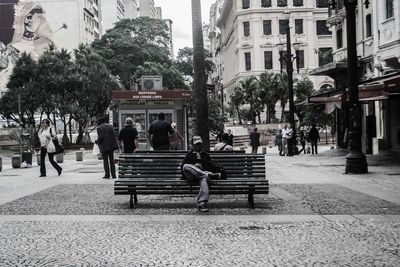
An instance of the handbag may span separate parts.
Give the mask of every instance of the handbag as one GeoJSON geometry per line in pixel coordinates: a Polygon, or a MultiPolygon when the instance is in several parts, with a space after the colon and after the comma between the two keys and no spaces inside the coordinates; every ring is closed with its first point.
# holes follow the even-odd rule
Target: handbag
{"type": "Polygon", "coordinates": [[[50,153],[59,154],[64,153],[64,147],[60,144],[57,136],[55,137],[53,137],[52,130],[50,127],[50,133],[53,138],[52,138],[50,142],[47,150],[49,154],[50,153]],[[52,152],[49,151],[49,147],[51,143],[54,147],[54,151],[52,152]]]}

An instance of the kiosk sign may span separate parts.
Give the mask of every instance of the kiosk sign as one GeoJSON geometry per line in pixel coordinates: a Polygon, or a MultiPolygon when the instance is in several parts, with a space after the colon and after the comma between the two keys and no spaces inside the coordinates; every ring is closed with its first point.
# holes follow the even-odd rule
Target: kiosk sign
{"type": "Polygon", "coordinates": [[[134,91],[116,91],[112,92],[112,99],[127,100],[159,100],[172,99],[170,100],[185,99],[190,100],[191,96],[191,91],[138,91],[140,92],[134,91]]]}

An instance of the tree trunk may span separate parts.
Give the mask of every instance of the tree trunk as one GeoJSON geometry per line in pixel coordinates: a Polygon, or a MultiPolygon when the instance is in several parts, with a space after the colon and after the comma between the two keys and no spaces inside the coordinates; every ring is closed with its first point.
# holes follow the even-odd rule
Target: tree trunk
{"type": "Polygon", "coordinates": [[[69,125],[69,134],[71,144],[73,142],[72,135],[72,116],[70,113],[68,125],[69,125]]]}
{"type": "Polygon", "coordinates": [[[281,117],[281,122],[286,122],[285,117],[285,112],[286,100],[285,102],[281,100],[281,106],[282,110],[281,117]]]}
{"type": "Polygon", "coordinates": [[[83,128],[81,123],[79,121],[78,123],[79,127],[78,131],[78,135],[76,140],[76,144],[80,144],[82,143],[83,135],[83,128]]]}
{"type": "Polygon", "coordinates": [[[201,4],[200,0],[192,0],[192,20],[193,42],[193,54],[194,76],[193,84],[195,116],[195,133],[203,138],[203,146],[207,151],[210,149],[209,136],[208,104],[207,91],[206,87],[205,60],[203,38],[203,31],[201,13],[201,4]]]}
{"type": "Polygon", "coordinates": [[[64,131],[62,139],[62,144],[65,145],[69,144],[69,141],[67,133],[67,126],[69,125],[67,125],[65,116],[63,116],[62,119],[64,127],[63,131],[64,129],[64,131]]]}

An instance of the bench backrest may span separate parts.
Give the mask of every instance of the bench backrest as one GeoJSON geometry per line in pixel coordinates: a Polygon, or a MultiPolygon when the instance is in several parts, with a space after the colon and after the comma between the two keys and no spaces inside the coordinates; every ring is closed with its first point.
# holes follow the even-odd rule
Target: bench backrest
{"type": "MultiPolygon", "coordinates": [[[[123,155],[120,157],[119,168],[119,179],[129,178],[130,179],[134,178],[175,179],[181,179],[181,165],[186,153],[174,153],[170,154],[164,153],[150,153],[138,154],[123,155]]],[[[224,168],[227,174],[227,179],[241,179],[246,178],[265,179],[265,156],[262,154],[236,154],[210,153],[210,158],[224,168]]]]}

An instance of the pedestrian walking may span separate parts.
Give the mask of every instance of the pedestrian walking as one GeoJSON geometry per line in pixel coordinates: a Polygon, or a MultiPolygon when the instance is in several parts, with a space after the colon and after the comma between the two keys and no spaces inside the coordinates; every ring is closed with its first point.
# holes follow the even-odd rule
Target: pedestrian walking
{"type": "Polygon", "coordinates": [[[287,155],[287,140],[286,135],[288,130],[288,126],[286,124],[282,130],[282,149],[283,153],[282,154],[283,156],[287,155]]]}
{"type": "Polygon", "coordinates": [[[100,118],[98,121],[98,125],[97,130],[98,138],[96,141],[99,147],[103,160],[103,165],[105,173],[103,177],[105,179],[109,179],[111,174],[111,178],[116,178],[116,175],[114,159],[114,151],[119,149],[116,136],[113,126],[107,123],[105,118],[100,118]]]}
{"type": "Polygon", "coordinates": [[[296,141],[293,138],[293,130],[290,124],[287,128],[285,135],[287,144],[287,156],[293,156],[294,141],[296,141]]]}
{"type": "Polygon", "coordinates": [[[308,134],[308,139],[310,140],[311,146],[312,154],[318,154],[318,141],[320,141],[320,137],[318,129],[317,129],[315,124],[313,124],[308,134]]]}
{"type": "Polygon", "coordinates": [[[131,118],[127,118],[125,122],[125,126],[120,132],[118,138],[118,139],[121,145],[122,144],[124,153],[133,153],[138,147],[138,133],[137,129],[133,126],[133,119],[131,118]]]}
{"type": "Polygon", "coordinates": [[[229,138],[229,142],[227,143],[233,147],[234,145],[233,146],[234,142],[234,135],[232,133],[231,129],[228,129],[227,131],[229,138]]]}
{"type": "Polygon", "coordinates": [[[282,156],[284,155],[283,142],[283,138],[282,129],[279,129],[277,135],[276,133],[275,141],[275,145],[279,146],[278,147],[279,155],[282,156]]]}
{"type": "Polygon", "coordinates": [[[209,189],[208,180],[215,179],[225,179],[226,177],[225,171],[218,165],[212,161],[208,153],[203,150],[202,145],[202,140],[200,136],[194,136],[192,142],[193,149],[187,153],[183,161],[181,166],[182,174],[183,179],[190,180],[194,180],[199,181],[200,185],[200,189],[197,198],[197,207],[199,211],[204,212],[208,212],[207,204],[209,200],[209,189]]]}
{"type": "Polygon", "coordinates": [[[235,149],[230,145],[229,144],[229,135],[227,133],[223,133],[221,136],[221,142],[217,143],[214,148],[214,151],[232,151],[235,149]]]}
{"type": "Polygon", "coordinates": [[[41,146],[40,153],[40,176],[38,177],[46,177],[46,173],[45,160],[46,154],[48,154],[49,161],[51,164],[56,170],[58,174],[58,176],[60,176],[62,172],[62,167],[61,167],[54,161],[55,149],[52,139],[57,137],[56,132],[50,125],[50,120],[46,119],[43,119],[41,124],[41,128],[38,133],[38,135],[40,142],[41,146]]]}
{"type": "Polygon", "coordinates": [[[166,121],[165,120],[165,114],[163,113],[159,113],[158,115],[158,119],[153,122],[152,123],[149,128],[148,133],[148,141],[150,145],[151,146],[152,146],[154,150],[170,150],[169,138],[169,134],[171,134],[174,132],[172,128],[171,124],[166,121]]]}
{"type": "Polygon", "coordinates": [[[259,142],[260,137],[260,133],[257,132],[258,129],[255,127],[253,131],[250,135],[250,145],[252,148],[252,153],[258,153],[258,148],[260,145],[260,140],[259,142]]]}
{"type": "Polygon", "coordinates": [[[301,129],[299,133],[299,140],[302,147],[302,149],[297,153],[299,154],[304,151],[304,154],[306,154],[305,145],[306,147],[306,137],[303,129],[301,129]]]}
{"type": "Polygon", "coordinates": [[[177,125],[175,122],[171,124],[172,130],[173,128],[173,133],[169,135],[169,138],[170,150],[179,150],[181,147],[182,142],[183,144],[184,139],[177,129],[177,125]]]}

